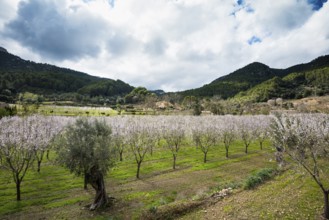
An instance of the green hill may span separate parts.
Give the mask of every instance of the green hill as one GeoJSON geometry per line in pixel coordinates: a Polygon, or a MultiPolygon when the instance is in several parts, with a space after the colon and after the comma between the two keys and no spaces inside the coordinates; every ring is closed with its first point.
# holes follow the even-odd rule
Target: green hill
{"type": "MultiPolygon", "coordinates": [[[[47,64],[41,64],[24,60],[17,56],[8,53],[5,49],[0,47],[0,101],[8,102],[12,102],[18,99],[17,94],[26,92],[30,92],[52,100],[78,101],[95,99],[101,97],[114,102],[118,96],[124,97],[131,92],[134,88],[128,84],[120,80],[115,80],[97,77],[80,72],[47,64]]],[[[309,63],[296,65],[285,69],[275,69],[261,63],[257,62],[252,63],[225,76],[219,78],[199,88],[178,92],[182,96],[208,97],[219,96],[225,99],[234,97],[235,99],[253,101],[265,101],[271,98],[279,97],[286,98],[299,98],[311,95],[320,95],[329,93],[328,79],[329,71],[329,55],[325,55],[317,58],[309,63]]]]}
{"type": "Polygon", "coordinates": [[[97,77],[80,72],[47,64],[42,64],[24,60],[17,56],[10,54],[3,48],[1,48],[0,53],[0,101],[12,101],[18,93],[29,92],[46,96],[50,96],[59,95],[65,93],[73,93],[91,97],[98,96],[106,96],[110,97],[127,94],[132,91],[133,87],[120,80],[115,80],[97,77]]]}
{"type": "MultiPolygon", "coordinates": [[[[220,96],[225,99],[233,97],[239,94],[238,97],[249,96],[255,93],[255,90],[259,91],[260,97],[256,98],[252,98],[252,100],[264,100],[267,98],[275,96],[278,97],[296,97],[296,92],[288,90],[296,87],[291,87],[286,79],[286,85],[275,90],[275,88],[285,82],[279,82],[286,76],[292,73],[304,73],[309,72],[312,76],[317,78],[318,73],[314,73],[323,70],[325,76],[327,72],[322,68],[329,67],[329,55],[318,58],[308,63],[296,65],[285,69],[275,69],[261,63],[256,62],[252,63],[225,76],[219,78],[199,88],[184,91],[179,93],[184,96],[192,96],[205,97],[220,96]],[[270,94],[260,94],[266,90],[270,94]]],[[[317,79],[312,80],[308,77],[309,80],[303,81],[304,87],[307,87],[308,83],[314,83],[318,81],[317,79]]],[[[325,93],[329,92],[326,86],[321,86],[321,91],[325,93]]]]}
{"type": "Polygon", "coordinates": [[[246,101],[257,101],[255,102],[265,101],[269,99],[279,97],[287,99],[301,98],[306,97],[312,95],[323,95],[329,93],[329,67],[325,67],[316,69],[303,72],[296,72],[289,74],[283,78],[275,77],[260,84],[244,92],[241,92],[234,97],[238,99],[246,101]]]}

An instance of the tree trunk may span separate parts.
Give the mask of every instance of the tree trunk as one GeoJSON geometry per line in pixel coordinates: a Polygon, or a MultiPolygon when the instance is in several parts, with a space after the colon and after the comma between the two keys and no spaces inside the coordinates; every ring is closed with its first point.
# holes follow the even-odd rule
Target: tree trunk
{"type": "Polygon", "coordinates": [[[41,161],[38,161],[37,163],[38,165],[37,172],[40,173],[41,163],[41,161]]]}
{"type": "Polygon", "coordinates": [[[47,150],[46,157],[48,160],[49,158],[49,151],[51,150],[47,150]]]}
{"type": "Polygon", "coordinates": [[[228,147],[224,148],[226,149],[226,158],[230,157],[229,156],[228,147]]]}
{"type": "Polygon", "coordinates": [[[137,162],[137,169],[136,178],[139,179],[140,177],[139,178],[140,170],[141,162],[137,162]]]}
{"type": "Polygon", "coordinates": [[[88,189],[87,185],[88,183],[88,179],[87,175],[89,175],[85,173],[84,176],[84,190],[87,190],[88,189]]]}
{"type": "Polygon", "coordinates": [[[21,199],[21,194],[20,187],[21,183],[19,179],[17,178],[19,178],[17,174],[16,187],[16,191],[17,201],[20,201],[21,199]]]}
{"type": "Polygon", "coordinates": [[[327,190],[328,191],[323,191],[324,197],[324,215],[323,215],[325,219],[329,219],[329,204],[328,197],[329,191],[327,190]]]}
{"type": "Polygon", "coordinates": [[[204,152],[204,163],[208,162],[207,161],[207,152],[204,152]]]}
{"type": "Polygon", "coordinates": [[[260,149],[263,150],[263,142],[260,142],[260,149]]]}
{"type": "Polygon", "coordinates": [[[89,182],[95,190],[96,192],[95,198],[93,204],[91,204],[90,209],[90,210],[94,210],[105,206],[108,202],[108,195],[107,197],[104,181],[104,177],[101,171],[99,171],[97,167],[93,167],[87,175],[88,184],[89,182]]]}
{"type": "Polygon", "coordinates": [[[245,153],[248,154],[248,145],[245,145],[245,153]]]}
{"type": "Polygon", "coordinates": [[[173,169],[176,169],[176,157],[177,157],[174,153],[173,155],[173,169]]]}
{"type": "Polygon", "coordinates": [[[119,151],[120,161],[123,161],[123,151],[119,151]]]}

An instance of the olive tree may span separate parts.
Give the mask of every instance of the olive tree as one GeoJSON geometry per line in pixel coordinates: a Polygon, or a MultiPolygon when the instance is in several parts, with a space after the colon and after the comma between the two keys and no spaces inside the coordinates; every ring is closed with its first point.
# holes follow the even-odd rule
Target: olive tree
{"type": "Polygon", "coordinates": [[[57,151],[58,151],[58,161],[72,172],[78,175],[84,175],[85,179],[85,183],[90,184],[96,192],[96,195],[94,200],[90,207],[90,210],[94,210],[100,207],[104,206],[108,203],[108,199],[104,182],[104,177],[109,170],[110,167],[114,165],[115,152],[114,148],[110,147],[111,128],[103,121],[94,119],[78,118],[74,124],[67,126],[59,139],[57,151]]]}
{"type": "Polygon", "coordinates": [[[279,115],[278,113],[271,123],[271,133],[274,146],[281,152],[289,156],[293,162],[299,165],[312,177],[323,193],[324,199],[324,217],[329,220],[329,211],[328,194],[329,196],[328,167],[329,156],[328,154],[329,146],[324,134],[328,134],[329,129],[329,125],[328,123],[329,119],[328,115],[279,115]]]}

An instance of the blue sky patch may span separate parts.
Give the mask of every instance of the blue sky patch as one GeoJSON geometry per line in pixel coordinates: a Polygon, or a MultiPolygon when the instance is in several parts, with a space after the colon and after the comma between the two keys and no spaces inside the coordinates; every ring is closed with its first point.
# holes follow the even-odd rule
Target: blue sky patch
{"type": "Polygon", "coordinates": [[[312,5],[313,10],[318,10],[322,8],[324,3],[328,2],[326,1],[328,0],[307,0],[310,5],[312,5]]]}
{"type": "Polygon", "coordinates": [[[245,7],[246,12],[251,13],[253,13],[255,10],[250,6],[246,6],[246,9],[245,7]]]}
{"type": "Polygon", "coordinates": [[[237,0],[237,4],[239,5],[243,5],[244,4],[244,0],[237,0]]]}
{"type": "Polygon", "coordinates": [[[248,42],[249,45],[252,45],[256,43],[261,43],[262,41],[259,37],[255,36],[251,36],[253,37],[249,39],[248,42]]]}

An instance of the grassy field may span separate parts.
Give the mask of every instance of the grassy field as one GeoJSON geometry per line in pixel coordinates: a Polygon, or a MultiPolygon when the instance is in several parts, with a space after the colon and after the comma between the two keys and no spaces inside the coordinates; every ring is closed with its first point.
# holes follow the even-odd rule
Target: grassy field
{"type": "Polygon", "coordinates": [[[263,168],[275,168],[274,155],[267,142],[264,150],[260,150],[257,143],[251,144],[248,156],[244,152],[244,148],[241,142],[235,142],[230,149],[230,158],[226,159],[223,145],[210,150],[208,157],[208,162],[203,164],[203,155],[201,151],[186,144],[178,154],[176,170],[172,170],[172,157],[168,150],[161,148],[156,148],[152,156],[148,155],[141,168],[141,179],[135,179],[136,165],[127,148],[124,160],[116,165],[106,178],[107,192],[116,199],[112,206],[98,211],[91,212],[85,207],[92,202],[94,194],[93,189],[83,190],[83,178],[74,176],[54,163],[55,154],[53,153],[51,159],[42,165],[40,174],[33,170],[29,172],[23,181],[22,188],[22,201],[15,202],[15,188],[10,173],[0,170],[0,219],[146,219],[156,216],[165,218],[175,218],[187,214],[186,218],[200,219],[209,217],[204,215],[214,210],[224,210],[222,215],[215,219],[256,219],[263,216],[264,219],[275,219],[284,216],[288,219],[300,219],[300,217],[312,217],[321,213],[322,198],[319,191],[310,180],[299,173],[294,173],[287,171],[253,190],[243,190],[247,178],[263,168]],[[219,202],[205,203],[213,193],[228,187],[234,188],[232,195],[219,202]],[[286,207],[283,213],[279,213],[282,207],[286,207]],[[297,195],[290,198],[290,194],[297,195]]]}
{"type": "Polygon", "coordinates": [[[284,219],[288,220],[297,219],[322,219],[321,214],[323,210],[322,193],[319,188],[311,178],[306,174],[300,173],[292,170],[288,170],[267,183],[260,186],[254,190],[242,190],[237,192],[231,196],[224,199],[212,205],[198,209],[180,218],[182,220],[213,219],[233,219],[284,219]]]}
{"type": "Polygon", "coordinates": [[[106,107],[87,107],[67,106],[45,105],[30,105],[24,106],[17,104],[16,107],[19,115],[28,114],[52,115],[65,116],[107,116],[118,115],[117,111],[113,110],[112,108],[106,107]]]}

